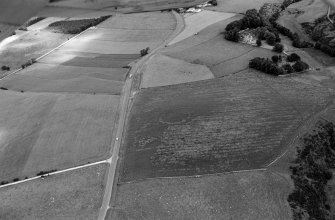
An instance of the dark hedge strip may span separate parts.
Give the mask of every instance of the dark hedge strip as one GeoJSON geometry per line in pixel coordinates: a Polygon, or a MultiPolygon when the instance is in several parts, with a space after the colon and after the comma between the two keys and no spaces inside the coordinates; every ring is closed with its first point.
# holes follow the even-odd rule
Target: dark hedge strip
{"type": "Polygon", "coordinates": [[[66,34],[78,34],[87,29],[93,26],[95,26],[112,16],[103,16],[99,18],[88,19],[74,20],[70,20],[58,21],[51,24],[48,27],[53,30],[57,32],[60,32],[66,34]]]}
{"type": "Polygon", "coordinates": [[[333,123],[325,121],[320,121],[315,132],[303,138],[303,147],[297,149],[297,156],[293,166],[290,167],[292,174],[291,176],[294,182],[295,188],[293,192],[288,196],[288,201],[293,211],[294,216],[294,220],[310,219],[319,220],[331,220],[332,218],[330,211],[330,207],[325,189],[328,181],[332,178],[332,174],[331,169],[335,169],[335,127],[333,123]]]}

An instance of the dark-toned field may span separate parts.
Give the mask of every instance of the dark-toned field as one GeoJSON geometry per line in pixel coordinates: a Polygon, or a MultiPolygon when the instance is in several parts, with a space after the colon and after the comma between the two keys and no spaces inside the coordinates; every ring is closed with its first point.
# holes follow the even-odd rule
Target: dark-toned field
{"type": "Polygon", "coordinates": [[[224,219],[263,220],[267,219],[286,220],[291,219],[291,211],[286,199],[290,191],[290,185],[286,178],[275,173],[255,171],[251,172],[222,175],[206,176],[195,178],[152,179],[128,184],[122,184],[118,186],[117,193],[117,199],[108,220],[131,220],[136,219],[140,220],[169,219],[224,219]]]}
{"type": "Polygon", "coordinates": [[[259,168],[270,162],[281,152],[284,143],[299,124],[315,107],[324,105],[329,94],[327,90],[298,82],[285,78],[278,79],[259,73],[242,73],[223,78],[179,85],[147,89],[141,91],[134,103],[131,113],[125,141],[125,155],[121,177],[121,182],[151,177],[189,175],[259,168]]]}

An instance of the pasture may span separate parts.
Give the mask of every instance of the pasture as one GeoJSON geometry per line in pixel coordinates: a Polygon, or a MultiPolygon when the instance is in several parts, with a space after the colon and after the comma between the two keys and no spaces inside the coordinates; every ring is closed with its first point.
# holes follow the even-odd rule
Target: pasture
{"type": "Polygon", "coordinates": [[[119,100],[119,96],[103,95],[62,94],[42,93],[22,93],[18,92],[2,91],[0,95],[2,101],[0,105],[1,139],[0,164],[0,181],[10,181],[15,178],[23,178],[27,176],[35,176],[38,172],[56,169],[59,170],[96,161],[107,157],[113,137],[114,122],[117,112],[119,100]]]}
{"type": "Polygon", "coordinates": [[[214,77],[210,70],[206,66],[188,63],[184,61],[176,59],[171,58],[167,56],[161,55],[156,55],[150,59],[143,71],[141,87],[144,88],[177,84],[196,81],[210,79],[214,77]]]}
{"type": "Polygon", "coordinates": [[[271,219],[284,220],[291,219],[292,214],[289,206],[286,200],[291,188],[286,179],[275,173],[258,171],[252,172],[204,176],[196,178],[186,178],[154,179],[131,183],[124,184],[120,184],[117,189],[115,207],[113,215],[109,216],[108,220],[117,219],[121,220],[130,219],[138,219],[142,220],[147,219],[244,219],[248,220],[271,219]]]}
{"type": "Polygon", "coordinates": [[[324,105],[327,101],[329,94],[328,90],[301,83],[284,78],[279,82],[273,77],[258,73],[239,73],[227,77],[184,84],[146,89],[141,91],[135,100],[131,112],[124,143],[125,155],[122,167],[121,182],[139,179],[163,176],[180,176],[224,172],[228,171],[260,168],[271,162],[283,149],[286,140],[302,121],[315,107],[324,105]]]}
{"type": "Polygon", "coordinates": [[[90,167],[55,175],[49,176],[43,179],[38,179],[13,186],[0,189],[0,196],[2,199],[0,206],[0,219],[9,219],[13,220],[28,219],[86,219],[90,220],[97,219],[102,200],[104,188],[104,181],[107,165],[98,165],[90,167]]]}

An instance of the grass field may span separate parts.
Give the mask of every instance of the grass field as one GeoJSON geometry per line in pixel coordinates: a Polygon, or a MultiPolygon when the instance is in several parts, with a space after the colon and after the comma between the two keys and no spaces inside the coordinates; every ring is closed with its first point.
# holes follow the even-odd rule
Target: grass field
{"type": "Polygon", "coordinates": [[[119,96],[101,95],[62,94],[38,93],[26,93],[4,91],[0,92],[1,102],[0,114],[1,130],[0,181],[10,181],[15,178],[23,178],[27,176],[35,176],[38,172],[56,169],[58,170],[83,164],[105,158],[110,149],[115,118],[119,100],[119,96]]]}
{"type": "Polygon", "coordinates": [[[234,16],[236,14],[228,13],[227,13],[208,11],[205,10],[185,18],[185,24],[186,26],[184,30],[175,38],[168,44],[171,45],[178,42],[179,42],[187,38],[196,34],[203,29],[213,24],[222,20],[224,20],[234,16]]]}
{"type": "Polygon", "coordinates": [[[113,214],[108,219],[117,219],[121,220],[130,219],[187,219],[241,219],[250,220],[269,219],[284,220],[291,219],[291,211],[286,199],[291,187],[288,181],[280,175],[268,172],[262,172],[257,171],[253,172],[211,176],[205,176],[197,178],[154,179],[127,184],[122,184],[118,186],[116,195],[117,197],[113,214]]]}
{"type": "Polygon", "coordinates": [[[124,146],[125,152],[121,181],[126,181],[151,177],[189,175],[258,168],[262,167],[273,160],[283,148],[285,142],[293,130],[316,108],[325,105],[330,94],[327,89],[297,82],[287,78],[275,78],[259,73],[241,73],[226,77],[217,79],[172,86],[151,88],[141,91],[134,103],[129,122],[124,146]]]}
{"type": "Polygon", "coordinates": [[[8,77],[0,82],[1,86],[11,90],[19,91],[42,92],[80,93],[101,94],[108,94],[117,95],[121,94],[122,89],[126,75],[128,70],[124,68],[111,68],[113,69],[105,68],[89,67],[67,66],[50,64],[36,63],[36,64],[8,77]]]}
{"type": "Polygon", "coordinates": [[[92,220],[97,218],[103,195],[105,174],[107,167],[106,165],[99,165],[87,168],[47,177],[44,179],[39,179],[9,187],[0,188],[0,196],[2,199],[0,206],[0,219],[16,220],[27,219],[85,219],[92,220]]]}
{"type": "Polygon", "coordinates": [[[233,13],[244,13],[248,10],[253,8],[259,10],[261,6],[262,6],[266,3],[280,3],[283,1],[281,0],[255,0],[251,1],[239,0],[217,0],[218,4],[218,6],[212,7],[207,8],[207,10],[211,10],[218,11],[233,13]]]}
{"type": "Polygon", "coordinates": [[[161,86],[183,83],[202,80],[214,78],[214,77],[210,70],[205,66],[194,64],[188,63],[184,61],[176,59],[171,58],[163,55],[155,55],[146,65],[146,67],[143,71],[142,81],[141,86],[143,88],[161,86]]]}

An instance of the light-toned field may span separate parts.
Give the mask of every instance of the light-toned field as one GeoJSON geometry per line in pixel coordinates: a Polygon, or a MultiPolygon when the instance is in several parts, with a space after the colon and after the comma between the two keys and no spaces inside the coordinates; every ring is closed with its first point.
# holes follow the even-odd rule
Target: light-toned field
{"type": "Polygon", "coordinates": [[[146,67],[143,71],[141,87],[144,88],[177,84],[196,81],[214,78],[214,77],[210,70],[205,66],[194,64],[188,63],[184,61],[176,59],[171,58],[163,55],[155,55],[146,65],[146,67]]]}
{"type": "Polygon", "coordinates": [[[211,10],[218,11],[233,13],[244,13],[248,10],[251,9],[255,9],[259,10],[261,6],[262,6],[266,3],[280,3],[283,1],[281,0],[255,0],[251,1],[239,0],[217,0],[218,4],[218,6],[212,7],[207,8],[207,10],[211,10]]]}
{"type": "Polygon", "coordinates": [[[1,103],[0,113],[1,131],[0,172],[0,181],[10,181],[14,178],[23,178],[27,176],[34,176],[41,171],[46,171],[54,169],[58,170],[95,161],[107,157],[110,147],[116,114],[118,108],[119,96],[103,95],[62,94],[38,93],[27,93],[0,91],[1,103]]]}
{"type": "Polygon", "coordinates": [[[7,220],[20,220],[24,219],[28,220],[45,219],[55,220],[62,219],[83,219],[92,220],[97,218],[103,195],[105,173],[108,165],[98,165],[87,168],[51,176],[41,179],[34,180],[13,186],[0,189],[1,204],[0,205],[0,219],[7,220]]]}
{"type": "Polygon", "coordinates": [[[126,66],[134,60],[139,58],[141,54],[108,54],[88,53],[69,51],[56,50],[51,53],[38,61],[39,63],[54,64],[60,64],[68,66],[88,67],[109,68],[121,68],[126,66]]]}
{"type": "Polygon", "coordinates": [[[93,0],[89,1],[85,0],[71,0],[69,1],[60,1],[50,4],[53,6],[70,7],[102,9],[107,10],[117,11],[124,12],[134,12],[153,11],[157,10],[170,9],[184,7],[188,7],[196,5],[204,2],[207,0],[93,0]]]}
{"type": "Polygon", "coordinates": [[[126,182],[132,180],[162,176],[169,176],[192,175],[258,168],[265,166],[278,156],[285,147],[285,143],[292,133],[307,116],[326,104],[331,93],[328,89],[298,82],[289,78],[283,78],[273,77],[262,73],[244,72],[221,78],[170,86],[150,88],[141,91],[135,101],[131,112],[124,143],[125,155],[121,176],[121,181],[126,182]]]}
{"type": "Polygon", "coordinates": [[[58,17],[48,17],[32,25],[27,27],[28,30],[33,31],[41,30],[47,28],[49,24],[59,21],[63,20],[66,18],[58,17]]]}
{"type": "Polygon", "coordinates": [[[32,58],[36,58],[48,52],[61,44],[71,36],[62,34],[52,33],[48,31],[21,31],[16,35],[12,36],[4,41],[3,42],[0,49],[0,66],[5,65],[10,66],[12,69],[17,68],[32,58]]]}
{"type": "Polygon", "coordinates": [[[148,30],[154,29],[152,30],[163,29],[174,30],[176,23],[175,19],[172,13],[164,12],[148,12],[146,13],[124,14],[116,14],[113,18],[109,19],[98,25],[98,27],[102,28],[115,29],[122,29],[139,30],[143,29],[148,30]]]}
{"type": "Polygon", "coordinates": [[[224,20],[234,16],[235,14],[231,13],[227,13],[210,11],[205,10],[198,13],[192,15],[185,18],[185,24],[186,26],[184,30],[175,38],[168,44],[171,45],[178,42],[179,42],[193,35],[198,33],[198,32],[212,24],[213,24],[222,20],[224,20]]]}
{"type": "Polygon", "coordinates": [[[133,219],[149,220],[158,219],[230,219],[256,220],[265,219],[287,220],[292,218],[290,208],[286,200],[291,188],[288,180],[278,174],[267,172],[254,171],[254,172],[207,176],[194,178],[153,179],[127,184],[118,185],[114,209],[108,219],[128,220],[133,219]]]}

